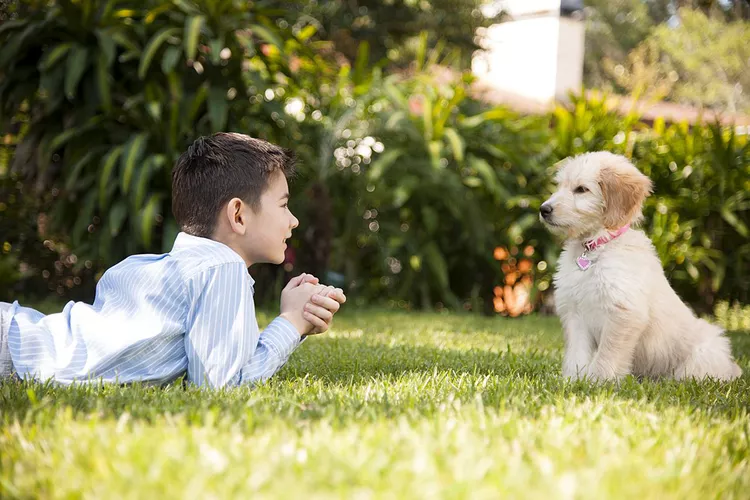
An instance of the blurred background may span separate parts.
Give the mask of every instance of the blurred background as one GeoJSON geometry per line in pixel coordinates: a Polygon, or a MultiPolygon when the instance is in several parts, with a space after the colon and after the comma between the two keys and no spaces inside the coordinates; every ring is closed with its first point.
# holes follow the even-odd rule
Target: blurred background
{"type": "Polygon", "coordinates": [[[169,251],[177,231],[170,209],[170,170],[177,157],[196,137],[218,131],[239,131],[295,149],[301,158],[300,174],[292,185],[292,209],[301,222],[282,266],[253,266],[258,303],[274,308],[286,279],[306,271],[346,290],[352,306],[448,310],[514,317],[551,310],[552,278],[560,245],[537,221],[538,206],[549,195],[554,164],[566,156],[593,150],[608,150],[629,156],[655,182],[655,193],[647,202],[644,228],[651,236],[673,287],[701,314],[730,315],[736,324],[750,329],[750,313],[736,314],[750,300],[750,3],[746,0],[382,0],[313,1],[163,0],[20,0],[0,4],[0,300],[44,301],[91,300],[102,271],[132,253],[169,251]]]}

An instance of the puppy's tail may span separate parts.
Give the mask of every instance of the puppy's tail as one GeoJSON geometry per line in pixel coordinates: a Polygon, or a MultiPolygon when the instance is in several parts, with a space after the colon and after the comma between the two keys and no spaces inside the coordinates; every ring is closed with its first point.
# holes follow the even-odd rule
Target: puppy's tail
{"type": "Polygon", "coordinates": [[[732,366],[730,370],[730,379],[732,379],[739,378],[742,374],[742,370],[737,363],[733,362],[732,361],[732,366]]]}
{"type": "Polygon", "coordinates": [[[732,358],[731,345],[723,330],[717,326],[702,322],[704,336],[704,340],[694,347],[692,351],[681,367],[679,367],[676,374],[678,378],[703,378],[707,376],[721,380],[727,381],[735,379],[742,375],[742,370],[732,358]]]}

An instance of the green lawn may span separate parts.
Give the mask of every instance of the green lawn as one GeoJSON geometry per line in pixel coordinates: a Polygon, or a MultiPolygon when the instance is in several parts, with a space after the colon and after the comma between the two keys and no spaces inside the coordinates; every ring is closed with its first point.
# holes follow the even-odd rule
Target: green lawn
{"type": "MultiPolygon", "coordinates": [[[[45,498],[405,498],[584,498],[693,499],[750,497],[750,374],[731,384],[624,381],[620,386],[562,382],[559,369],[562,352],[560,328],[556,318],[493,319],[470,316],[381,312],[356,313],[349,310],[340,317],[329,334],[309,339],[272,383],[257,388],[215,392],[169,387],[60,388],[0,382],[0,497],[45,498]]],[[[743,369],[750,372],[750,334],[738,333],[731,336],[743,369]]]]}

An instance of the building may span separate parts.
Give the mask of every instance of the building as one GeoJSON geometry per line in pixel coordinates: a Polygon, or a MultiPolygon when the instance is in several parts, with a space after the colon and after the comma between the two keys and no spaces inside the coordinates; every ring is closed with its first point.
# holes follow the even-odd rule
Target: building
{"type": "Polygon", "coordinates": [[[490,4],[489,8],[502,10],[506,16],[505,21],[478,32],[479,44],[484,50],[476,55],[472,64],[472,70],[477,77],[479,86],[500,95],[513,95],[527,101],[528,106],[540,105],[545,106],[556,101],[565,101],[570,91],[580,91],[583,79],[585,28],[583,20],[583,0],[501,0],[490,4]]]}
{"type": "MultiPolygon", "coordinates": [[[[474,89],[477,97],[490,103],[506,105],[522,113],[546,113],[556,105],[568,101],[569,92],[580,93],[583,88],[583,71],[585,44],[584,0],[496,0],[487,5],[490,14],[503,10],[506,20],[477,33],[479,45],[485,49],[475,55],[471,68],[477,79],[474,89]]],[[[721,113],[676,103],[635,101],[630,96],[608,96],[610,107],[624,114],[636,110],[643,121],[652,123],[657,117],[669,122],[685,122],[689,123],[718,121],[735,126],[738,134],[750,134],[750,116],[739,113],[721,113]]]]}

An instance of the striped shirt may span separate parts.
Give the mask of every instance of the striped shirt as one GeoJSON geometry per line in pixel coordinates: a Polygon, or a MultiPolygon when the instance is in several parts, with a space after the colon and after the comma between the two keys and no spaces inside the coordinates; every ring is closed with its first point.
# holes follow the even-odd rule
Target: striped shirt
{"type": "Polygon", "coordinates": [[[20,378],[51,379],[59,383],[98,381],[124,383],[137,381],[166,383],[186,373],[190,382],[215,388],[266,380],[281,368],[301,342],[300,333],[285,319],[277,317],[260,333],[255,314],[253,281],[242,258],[226,245],[212,240],[179,233],[171,252],[159,255],[148,254],[130,256],[104,273],[97,285],[95,303],[69,302],[60,313],[45,315],[36,310],[13,303],[10,308],[8,343],[14,369],[20,378]]]}

